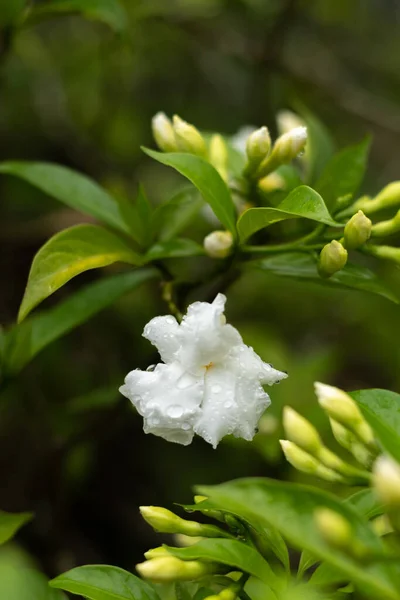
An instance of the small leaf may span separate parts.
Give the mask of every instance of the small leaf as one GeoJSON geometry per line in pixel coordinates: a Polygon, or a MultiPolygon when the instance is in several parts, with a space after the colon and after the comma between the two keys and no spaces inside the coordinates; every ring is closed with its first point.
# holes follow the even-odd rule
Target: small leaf
{"type": "Polygon", "coordinates": [[[192,222],[204,204],[204,202],[197,189],[190,186],[183,189],[178,192],[168,201],[158,206],[154,212],[153,219],[153,226],[156,236],[162,241],[167,241],[173,238],[192,222]]]}
{"type": "Polygon", "coordinates": [[[139,265],[143,259],[127,245],[124,241],[114,234],[98,226],[92,225],[78,225],[60,232],[52,237],[37,253],[32,264],[24,296],[21,305],[18,317],[20,323],[34,307],[61,287],[75,276],[88,270],[106,266],[118,261],[139,265]]]}
{"type": "Polygon", "coordinates": [[[0,511],[0,544],[3,544],[12,538],[19,529],[25,524],[30,521],[33,517],[32,513],[9,513],[4,511],[0,511]]]}
{"type": "Polygon", "coordinates": [[[317,268],[317,260],[310,254],[298,252],[285,253],[277,254],[249,264],[249,265],[258,267],[275,275],[293,278],[298,280],[309,281],[321,285],[334,287],[349,288],[373,293],[382,296],[396,303],[400,302],[396,297],[373,272],[364,267],[347,263],[345,267],[328,279],[323,279],[319,276],[317,268]]]}
{"type": "Polygon", "coordinates": [[[191,546],[183,548],[178,548],[166,546],[170,554],[184,560],[202,560],[211,561],[234,567],[260,579],[269,585],[274,589],[278,579],[267,562],[262,557],[257,550],[238,541],[225,539],[214,538],[212,539],[204,539],[197,543],[191,546]]]}
{"type": "Polygon", "coordinates": [[[204,254],[204,248],[190,239],[180,238],[175,238],[164,242],[158,242],[149,249],[145,256],[145,262],[147,262],[167,258],[174,258],[195,256],[204,254]]]}
{"type": "Polygon", "coordinates": [[[128,202],[119,202],[110,195],[101,187],[89,178],[68,168],[56,164],[33,162],[5,162],[0,164],[0,173],[7,174],[17,177],[27,182],[54,198],[75,209],[102,221],[106,224],[135,238],[136,229],[134,225],[135,212],[128,202]]]}
{"type": "Polygon", "coordinates": [[[332,138],[328,130],[325,126],[314,114],[310,113],[307,109],[301,108],[300,113],[304,119],[307,127],[307,136],[306,155],[307,159],[305,167],[307,172],[307,181],[314,182],[321,174],[324,168],[334,153],[334,146],[332,138]]]}
{"type": "Polygon", "coordinates": [[[88,285],[54,307],[39,313],[8,331],[6,335],[5,362],[5,374],[9,376],[14,375],[19,371],[44,348],[76,327],[80,325],[105,308],[110,305],[125,293],[134,289],[144,282],[157,277],[159,272],[155,269],[147,268],[124,272],[95,282],[88,285]]]}
{"type": "Polygon", "coordinates": [[[328,545],[321,535],[315,521],[315,512],[317,508],[325,507],[338,513],[349,522],[355,539],[369,552],[374,555],[382,553],[384,549],[383,542],[374,532],[365,518],[361,517],[355,509],[348,505],[342,503],[333,495],[310,486],[258,478],[248,478],[213,486],[198,486],[198,493],[206,495],[215,505],[223,507],[249,520],[254,517],[277,528],[281,533],[294,547],[306,550],[312,554],[319,560],[325,561],[341,572],[346,580],[350,580],[358,587],[362,589],[368,588],[373,597],[380,596],[394,600],[398,600],[400,596],[392,579],[391,567],[377,563],[359,563],[346,552],[328,545]]]}
{"type": "Polygon", "coordinates": [[[90,565],[73,569],[65,573],[50,581],[50,587],[57,588],[82,596],[90,600],[159,600],[159,596],[155,590],[151,585],[132,574],[119,568],[105,565],[90,565]]]}
{"type": "Polygon", "coordinates": [[[146,248],[151,242],[153,234],[153,228],[152,224],[153,214],[153,210],[142,185],[140,185],[139,188],[135,203],[132,208],[135,213],[135,217],[131,223],[131,227],[135,224],[135,238],[141,246],[146,248]]]}
{"type": "Polygon", "coordinates": [[[358,189],[364,177],[367,163],[370,144],[370,139],[368,136],[359,144],[346,148],[333,156],[323,171],[316,185],[316,189],[323,197],[328,207],[332,207],[336,199],[349,194],[354,195],[358,189]]]}
{"type": "Polygon", "coordinates": [[[143,151],[151,157],[164,165],[172,167],[192,182],[202,195],[205,201],[208,202],[217,217],[224,226],[236,237],[236,210],[229,189],[219,174],[213,166],[205,160],[197,156],[187,153],[162,153],[143,148],[143,151]]]}
{"type": "Polygon", "coordinates": [[[89,19],[102,22],[107,25],[116,32],[122,32],[127,26],[128,21],[126,13],[119,0],[52,0],[34,7],[29,13],[27,17],[27,22],[36,22],[40,21],[44,18],[52,17],[60,14],[77,13],[89,19]]]}
{"type": "Polygon", "coordinates": [[[251,208],[242,213],[237,225],[240,239],[242,242],[256,232],[272,224],[283,220],[297,218],[304,218],[333,226],[340,226],[330,215],[321,196],[308,186],[299,186],[292,191],[276,208],[268,207],[251,208]]]}
{"type": "Polygon", "coordinates": [[[52,589],[49,587],[47,578],[41,573],[33,569],[17,567],[10,565],[0,565],[0,598],[7,600],[68,600],[62,591],[52,589]]]}
{"type": "Polygon", "coordinates": [[[400,463],[400,395],[394,392],[381,389],[369,389],[353,392],[350,394],[358,404],[365,418],[372,428],[383,448],[400,463]]]}

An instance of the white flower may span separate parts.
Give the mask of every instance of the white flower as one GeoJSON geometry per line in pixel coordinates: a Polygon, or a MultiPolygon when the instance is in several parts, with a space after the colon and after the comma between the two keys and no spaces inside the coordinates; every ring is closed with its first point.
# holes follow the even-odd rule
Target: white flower
{"type": "Polygon", "coordinates": [[[263,362],[253,349],[245,345],[238,331],[227,323],[223,313],[226,300],[224,295],[218,294],[213,303],[195,302],[189,308],[180,325],[173,316],[160,316],[153,319],[146,325],[143,335],[156,346],[164,363],[160,363],[151,371],[134,370],[129,373],[120,389],[121,393],[130,399],[144,420],[144,431],[184,445],[190,444],[195,433],[201,436],[215,448],[223,436],[230,434],[252,440],[258,420],[270,401],[268,394],[263,389],[262,384],[271,385],[286,377],[285,373],[276,370],[268,364],[263,362]]]}

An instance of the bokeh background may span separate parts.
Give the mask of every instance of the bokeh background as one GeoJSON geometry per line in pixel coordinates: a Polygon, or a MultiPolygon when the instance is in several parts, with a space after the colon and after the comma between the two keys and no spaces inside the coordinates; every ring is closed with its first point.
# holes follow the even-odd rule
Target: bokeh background
{"type": "MultiPolygon", "coordinates": [[[[323,0],[125,0],[128,22],[126,33],[117,36],[105,26],[76,16],[62,16],[20,29],[10,42],[5,31],[0,34],[0,158],[57,161],[91,176],[114,192],[133,198],[140,180],[155,204],[169,196],[179,178],[141,153],[140,145],[152,146],[150,119],[159,110],[178,115],[202,129],[234,134],[243,124],[266,125],[275,133],[278,110],[303,106],[328,126],[337,147],[357,142],[369,131],[374,139],[365,188],[372,195],[400,174],[400,3],[396,0],[323,0]]],[[[289,372],[289,379],[271,390],[272,404],[253,443],[225,440],[215,452],[200,439],[186,449],[143,434],[141,420],[117,390],[127,371],[158,361],[153,349],[140,335],[150,317],[167,312],[157,284],[146,284],[42,352],[13,380],[4,387],[0,397],[0,508],[11,511],[32,510],[36,517],[0,555],[0,561],[33,561],[51,577],[80,563],[109,563],[132,569],[145,550],[159,544],[159,539],[139,517],[138,505],[151,504],[172,507],[172,503],[190,501],[192,486],[248,475],[295,477],[279,453],[280,415],[284,403],[296,406],[324,430],[328,427],[316,405],[311,382],[321,380],[350,390],[365,387],[400,388],[400,308],[382,298],[344,290],[339,291],[252,273],[229,288],[227,317],[264,359],[289,372]]],[[[54,233],[85,218],[14,178],[0,177],[0,323],[9,327],[15,320],[33,256],[39,247],[54,233]]],[[[49,307],[102,274],[94,270],[73,281],[46,302],[49,307]]],[[[371,264],[400,297],[399,267],[375,263],[371,264]]],[[[190,234],[201,238],[211,227],[200,219],[190,234]]]]}

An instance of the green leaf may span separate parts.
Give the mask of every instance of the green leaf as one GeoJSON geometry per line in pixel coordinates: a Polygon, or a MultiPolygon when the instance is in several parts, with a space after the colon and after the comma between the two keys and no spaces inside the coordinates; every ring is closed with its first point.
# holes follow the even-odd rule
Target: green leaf
{"type": "Polygon", "coordinates": [[[400,395],[394,392],[381,389],[371,389],[352,392],[351,395],[358,404],[365,418],[372,428],[383,448],[400,463],[400,395]]]}
{"type": "Polygon", "coordinates": [[[32,513],[9,513],[4,511],[0,511],[0,544],[3,544],[13,537],[18,530],[25,524],[30,521],[33,517],[32,513]]]}
{"type": "Polygon", "coordinates": [[[26,0],[3,0],[0,4],[0,27],[1,29],[9,27],[15,25],[23,10],[26,4],[26,0]]]}
{"type": "Polygon", "coordinates": [[[14,375],[19,371],[45,347],[83,323],[115,301],[125,293],[134,289],[147,280],[157,277],[159,272],[155,269],[147,268],[125,272],[100,280],[88,285],[54,307],[35,315],[8,331],[6,337],[5,362],[5,374],[9,376],[14,375]]]}
{"type": "Polygon", "coordinates": [[[50,581],[50,587],[62,589],[71,593],[83,596],[90,600],[159,600],[159,596],[151,585],[132,574],[119,568],[105,565],[90,565],[73,569],[65,573],[50,581]]]}
{"type": "Polygon", "coordinates": [[[267,479],[249,478],[214,486],[199,486],[198,492],[207,496],[215,504],[250,519],[254,517],[277,528],[288,541],[295,547],[309,551],[319,560],[325,561],[340,571],[346,579],[351,580],[357,587],[370,589],[370,594],[398,600],[400,596],[391,578],[391,570],[388,566],[375,563],[360,564],[350,557],[348,553],[327,544],[321,535],[316,524],[314,516],[316,508],[325,507],[342,515],[350,524],[354,537],[362,544],[365,549],[373,554],[378,554],[384,551],[383,542],[374,532],[366,520],[357,513],[351,506],[340,503],[335,496],[313,487],[267,479]]]}
{"type": "Polygon", "coordinates": [[[163,242],[158,242],[149,249],[145,256],[145,261],[147,262],[167,258],[174,258],[195,256],[204,254],[204,248],[190,239],[180,238],[176,238],[163,242]]]}
{"type": "Polygon", "coordinates": [[[278,579],[267,562],[262,557],[257,550],[243,543],[236,540],[214,538],[212,539],[204,539],[194,545],[183,548],[178,548],[167,546],[168,552],[173,555],[184,560],[200,560],[211,561],[234,567],[259,578],[273,588],[277,585],[278,579]]]}
{"type": "Polygon", "coordinates": [[[141,257],[135,252],[120,238],[114,234],[96,225],[78,225],[62,231],[51,238],[37,253],[32,264],[25,292],[18,315],[18,322],[22,321],[32,309],[74,277],[88,270],[106,266],[118,261],[138,265],[143,262],[141,257]]]}
{"type": "Polygon", "coordinates": [[[370,144],[370,139],[368,136],[359,144],[346,148],[333,156],[323,171],[316,185],[316,189],[323,197],[328,207],[332,207],[336,199],[342,196],[349,194],[354,195],[358,189],[364,177],[367,163],[370,144]]]}
{"type": "Polygon", "coordinates": [[[334,146],[333,141],[328,129],[325,126],[317,117],[306,109],[302,108],[300,112],[306,124],[307,128],[306,163],[305,167],[307,172],[307,181],[314,182],[321,174],[324,168],[334,153],[334,146]]]}
{"type": "Polygon", "coordinates": [[[60,591],[52,589],[48,586],[47,578],[41,573],[32,569],[17,567],[9,565],[0,565],[0,597],[5,600],[67,600],[66,596],[60,591]]]}
{"type": "Polygon", "coordinates": [[[135,233],[134,237],[142,247],[146,248],[151,242],[153,235],[153,227],[152,223],[153,217],[153,210],[145,192],[144,187],[140,184],[135,202],[132,208],[135,213],[135,217],[131,222],[131,229],[134,224],[135,233]]]}
{"type": "Polygon", "coordinates": [[[256,232],[272,224],[283,220],[297,218],[304,218],[333,226],[340,225],[332,219],[326,207],[323,199],[319,194],[309,187],[304,185],[296,188],[281,202],[277,208],[267,207],[251,208],[245,211],[240,217],[237,224],[240,241],[242,242],[256,232]]]}
{"type": "Polygon", "coordinates": [[[143,147],[143,151],[151,157],[164,165],[172,167],[192,182],[202,195],[205,201],[208,202],[217,217],[224,226],[236,237],[236,210],[229,189],[219,174],[213,166],[205,160],[197,156],[187,153],[160,153],[143,147]]]}
{"type": "Polygon", "coordinates": [[[204,202],[197,189],[191,187],[186,187],[175,194],[171,199],[157,207],[153,215],[153,227],[156,236],[162,241],[167,241],[174,237],[190,224],[204,204],[204,202]]]}
{"type": "Polygon", "coordinates": [[[313,255],[300,252],[290,252],[288,253],[275,254],[261,260],[248,264],[262,269],[278,276],[288,277],[304,281],[309,281],[321,285],[333,287],[348,288],[369,292],[382,296],[393,302],[398,303],[399,301],[396,297],[373,272],[364,267],[347,263],[345,267],[328,279],[324,279],[319,276],[317,268],[317,260],[313,255]]]}
{"type": "Polygon", "coordinates": [[[83,213],[92,216],[110,226],[131,236],[135,239],[136,229],[134,223],[136,213],[128,202],[117,201],[95,182],[89,178],[68,168],[56,164],[33,162],[2,162],[0,166],[0,173],[7,174],[17,177],[29,183],[50,196],[83,213]]]}
{"type": "Polygon", "coordinates": [[[37,6],[32,9],[28,15],[27,22],[35,22],[40,21],[44,18],[55,16],[60,14],[77,13],[89,19],[102,22],[107,25],[116,32],[122,32],[127,26],[128,22],[126,13],[119,0],[52,0],[37,6]]]}

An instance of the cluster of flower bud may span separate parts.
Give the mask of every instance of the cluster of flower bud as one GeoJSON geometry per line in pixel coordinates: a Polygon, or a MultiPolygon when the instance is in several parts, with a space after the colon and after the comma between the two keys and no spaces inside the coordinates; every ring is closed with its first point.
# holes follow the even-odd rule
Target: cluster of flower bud
{"type": "Polygon", "coordinates": [[[193,125],[188,123],[175,114],[172,121],[163,112],[159,112],[152,118],[152,129],[154,138],[158,146],[162,151],[169,152],[186,152],[201,156],[207,155],[207,149],[205,141],[198,129],[193,125]]]}
{"type": "Polygon", "coordinates": [[[183,534],[190,537],[207,537],[211,538],[222,537],[231,537],[230,534],[216,526],[183,519],[171,511],[162,507],[150,506],[143,506],[139,509],[144,520],[154,528],[156,532],[164,533],[183,534]]]}

